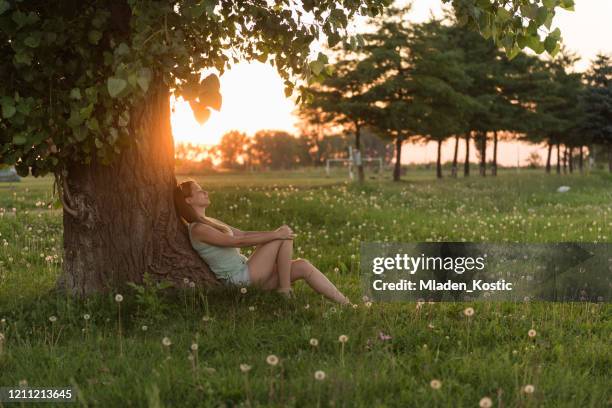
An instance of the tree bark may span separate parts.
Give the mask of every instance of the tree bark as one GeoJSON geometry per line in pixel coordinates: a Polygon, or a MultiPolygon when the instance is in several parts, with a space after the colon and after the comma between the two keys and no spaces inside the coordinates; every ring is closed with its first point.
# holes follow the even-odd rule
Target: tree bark
{"type": "Polygon", "coordinates": [[[579,170],[582,175],[583,172],[583,166],[584,156],[583,151],[583,147],[582,144],[579,148],[579,170]]]}
{"type": "Polygon", "coordinates": [[[442,178],[441,156],[441,149],[442,141],[443,140],[439,139],[437,145],[437,155],[436,170],[436,174],[437,178],[442,178]]]}
{"type": "Polygon", "coordinates": [[[472,132],[468,131],[465,134],[465,142],[466,148],[464,166],[464,177],[468,177],[470,173],[470,165],[469,161],[470,151],[470,141],[471,133],[472,132]]]}
{"type": "Polygon", "coordinates": [[[568,153],[568,149],[566,145],[565,148],[563,152],[563,173],[566,174],[567,172],[567,167],[568,153]]]}
{"type": "Polygon", "coordinates": [[[164,280],[183,287],[183,279],[193,281],[196,285],[213,286],[221,283],[191,246],[186,228],[176,213],[173,196],[176,179],[174,173],[174,147],[170,122],[169,86],[158,79],[150,90],[144,103],[132,112],[130,129],[133,142],[109,165],[104,165],[94,158],[89,164],[69,164],[60,197],[66,202],[63,214],[64,238],[64,258],[63,273],[58,280],[58,287],[68,293],[79,296],[121,288],[128,282],[142,283],[144,273],[149,273],[154,280],[164,280]]]}
{"type": "Polygon", "coordinates": [[[451,172],[451,176],[455,178],[457,177],[458,170],[457,166],[458,156],[459,136],[460,135],[456,135],[455,138],[455,143],[453,159],[451,172]]]}
{"type": "Polygon", "coordinates": [[[395,149],[396,157],[393,174],[393,181],[400,181],[401,175],[401,152],[402,144],[403,140],[401,136],[396,137],[395,145],[395,149]]]}
{"type": "Polygon", "coordinates": [[[491,172],[492,176],[496,176],[497,174],[497,158],[498,138],[497,131],[494,131],[493,148],[493,154],[492,167],[491,172]]]}
{"type": "Polygon", "coordinates": [[[486,132],[480,132],[480,163],[479,170],[480,176],[485,177],[486,175],[486,141],[487,143],[486,136],[486,132]]]}
{"type": "Polygon", "coordinates": [[[552,143],[548,143],[548,150],[546,164],[546,173],[549,174],[550,174],[551,170],[551,161],[552,147],[553,147],[552,143]]]}
{"type": "Polygon", "coordinates": [[[572,174],[574,169],[573,161],[573,152],[574,148],[570,146],[569,150],[569,154],[568,158],[569,164],[569,170],[570,174],[572,174]]]}
{"type": "Polygon", "coordinates": [[[358,171],[358,182],[363,183],[365,179],[364,173],[363,162],[363,158],[361,154],[360,137],[360,127],[357,123],[355,127],[356,129],[355,135],[356,137],[355,142],[356,148],[356,152],[358,159],[357,167],[358,171]]]}
{"type": "Polygon", "coordinates": [[[560,175],[561,173],[561,162],[560,147],[560,143],[557,143],[557,155],[556,170],[556,174],[560,175]]]}

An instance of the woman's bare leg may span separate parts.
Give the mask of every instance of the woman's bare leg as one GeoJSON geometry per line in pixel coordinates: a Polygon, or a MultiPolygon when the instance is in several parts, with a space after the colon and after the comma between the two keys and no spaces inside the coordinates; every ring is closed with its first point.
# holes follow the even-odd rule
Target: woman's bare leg
{"type": "MultiPolygon", "coordinates": [[[[331,300],[341,304],[346,304],[350,303],[349,299],[342,294],[326,276],[309,262],[303,259],[291,260],[291,273],[290,278],[292,282],[303,278],[311,288],[331,300]]],[[[276,272],[279,268],[275,265],[274,272],[264,284],[263,289],[269,290],[278,288],[280,285],[280,274],[276,272]]]]}
{"type": "Polygon", "coordinates": [[[291,286],[291,271],[292,267],[293,245],[293,240],[283,240],[278,252],[277,259],[277,267],[278,271],[279,281],[278,291],[282,292],[286,292],[290,290],[291,286]]]}
{"type": "Polygon", "coordinates": [[[309,286],[317,292],[323,295],[329,299],[341,304],[348,304],[350,303],[349,299],[340,292],[336,287],[324,274],[308,261],[303,260],[302,267],[304,270],[304,278],[309,286]]]}
{"type": "Polygon", "coordinates": [[[255,285],[260,285],[266,282],[274,275],[278,275],[275,270],[279,250],[284,240],[274,240],[258,246],[256,248],[247,261],[249,272],[250,281],[255,285]]]}

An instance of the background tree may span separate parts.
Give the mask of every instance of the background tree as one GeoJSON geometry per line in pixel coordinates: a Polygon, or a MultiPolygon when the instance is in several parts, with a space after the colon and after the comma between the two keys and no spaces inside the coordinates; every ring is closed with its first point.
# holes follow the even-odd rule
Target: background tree
{"type": "Polygon", "coordinates": [[[583,135],[586,143],[592,142],[602,145],[607,150],[608,162],[608,169],[612,173],[612,64],[611,57],[603,54],[598,54],[585,75],[587,86],[583,95],[583,106],[585,113],[582,121],[578,126],[577,131],[583,135]]]}
{"type": "Polygon", "coordinates": [[[465,132],[468,125],[468,121],[475,111],[481,107],[478,101],[467,93],[473,82],[466,70],[464,53],[462,49],[455,46],[453,37],[456,32],[453,28],[442,25],[437,19],[426,23],[414,26],[410,41],[410,65],[407,72],[411,79],[411,108],[415,131],[424,139],[437,142],[436,176],[442,178],[441,153],[441,147],[444,140],[450,136],[465,132]]]}
{"type": "Polygon", "coordinates": [[[400,181],[401,167],[402,146],[404,141],[414,134],[411,112],[411,79],[407,72],[409,65],[409,28],[406,16],[410,9],[410,5],[403,8],[388,8],[385,12],[383,18],[370,22],[376,25],[376,32],[363,35],[364,45],[361,49],[363,62],[358,66],[370,73],[371,83],[367,92],[367,96],[370,106],[369,124],[379,136],[385,139],[394,141],[395,149],[395,163],[393,173],[393,181],[400,181]]]}
{"type": "Polygon", "coordinates": [[[299,145],[299,141],[295,137],[284,131],[268,130],[262,130],[255,133],[252,142],[250,152],[254,164],[263,168],[276,169],[289,169],[295,167],[299,162],[299,155],[298,151],[299,145]]]}
{"type": "Polygon", "coordinates": [[[246,168],[249,161],[250,153],[250,138],[245,133],[234,130],[223,135],[217,147],[218,153],[221,159],[221,166],[228,168],[246,168]]]}

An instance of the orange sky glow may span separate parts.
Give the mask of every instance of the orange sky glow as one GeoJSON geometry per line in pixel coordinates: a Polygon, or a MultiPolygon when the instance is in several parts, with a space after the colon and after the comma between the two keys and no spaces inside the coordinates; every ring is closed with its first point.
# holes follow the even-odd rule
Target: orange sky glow
{"type": "MultiPolygon", "coordinates": [[[[282,80],[273,66],[257,62],[240,62],[220,76],[221,91],[223,98],[223,105],[220,112],[213,111],[209,120],[202,126],[194,118],[188,103],[180,99],[171,98],[171,105],[173,109],[171,120],[175,143],[190,143],[208,145],[216,145],[225,133],[231,130],[240,130],[251,136],[258,130],[265,129],[284,130],[296,135],[295,95],[291,98],[285,98],[282,80]]],[[[612,53],[612,25],[608,23],[612,12],[612,0],[576,0],[576,11],[570,12],[558,9],[552,29],[557,26],[561,29],[566,46],[583,57],[575,66],[576,71],[584,71],[588,66],[590,60],[599,52],[612,53]]],[[[537,151],[541,156],[546,153],[539,147],[513,143],[500,145],[500,165],[515,165],[518,157],[522,165],[531,151],[537,151]]],[[[414,22],[426,21],[431,14],[438,16],[442,14],[441,0],[414,0],[410,20],[414,22]]],[[[435,144],[427,145],[411,145],[406,149],[405,162],[421,162],[435,159],[435,144]]],[[[363,31],[365,19],[356,19],[352,25],[351,31],[363,31]]],[[[447,160],[451,153],[453,141],[448,140],[443,150],[443,159],[447,160]]],[[[312,54],[316,55],[320,47],[316,42],[312,47],[312,54]]],[[[398,1],[395,5],[404,5],[406,1],[398,1]]]]}

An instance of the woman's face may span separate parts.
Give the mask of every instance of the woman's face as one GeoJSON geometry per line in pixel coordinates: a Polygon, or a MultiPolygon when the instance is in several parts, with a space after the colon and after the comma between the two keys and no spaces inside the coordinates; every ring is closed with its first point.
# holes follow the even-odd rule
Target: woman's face
{"type": "Polygon", "coordinates": [[[191,183],[191,197],[187,197],[186,200],[187,203],[193,206],[202,207],[206,207],[210,205],[210,201],[207,192],[202,189],[200,185],[196,183],[191,183]]]}

